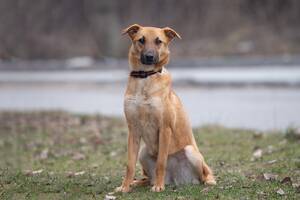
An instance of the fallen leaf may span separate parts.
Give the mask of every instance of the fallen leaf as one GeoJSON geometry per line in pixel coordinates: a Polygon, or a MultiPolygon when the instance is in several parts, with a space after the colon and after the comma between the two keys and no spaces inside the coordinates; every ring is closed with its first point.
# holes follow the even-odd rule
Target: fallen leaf
{"type": "Polygon", "coordinates": [[[72,158],[74,160],[82,160],[86,158],[86,156],[84,154],[76,152],[76,154],[75,152],[72,158]]]}
{"type": "Polygon", "coordinates": [[[253,152],[253,156],[251,160],[253,161],[258,159],[262,157],[262,153],[263,153],[262,149],[257,149],[253,152]]]}
{"type": "Polygon", "coordinates": [[[39,169],[41,170],[32,171],[33,176],[34,175],[39,174],[43,172],[43,169],[39,169]]]}
{"type": "Polygon", "coordinates": [[[95,169],[99,167],[99,164],[92,164],[91,167],[95,169]]]}
{"type": "Polygon", "coordinates": [[[40,154],[39,157],[42,161],[43,160],[47,159],[49,154],[49,150],[48,149],[44,149],[40,154]]]}
{"type": "Polygon", "coordinates": [[[75,175],[74,174],[76,173],[72,172],[68,172],[66,173],[67,177],[71,178],[69,177],[74,177],[75,175]]]}
{"type": "Polygon", "coordinates": [[[110,151],[110,156],[113,157],[117,155],[117,152],[116,151],[112,151],[111,153],[110,151]]]}
{"type": "Polygon", "coordinates": [[[277,162],[277,160],[271,160],[266,162],[268,163],[266,164],[273,164],[277,162]]]}
{"type": "Polygon", "coordinates": [[[73,172],[70,171],[66,173],[67,177],[71,178],[72,177],[83,175],[86,173],[85,171],[73,172]]]}
{"type": "Polygon", "coordinates": [[[277,190],[276,193],[280,195],[284,195],[285,193],[281,188],[277,190]]]}
{"type": "Polygon", "coordinates": [[[294,188],[300,187],[300,184],[296,183],[293,183],[292,186],[294,188]]]}
{"type": "Polygon", "coordinates": [[[296,192],[299,193],[300,193],[300,184],[298,183],[294,183],[293,182],[292,187],[295,188],[296,192]]]}
{"type": "Polygon", "coordinates": [[[264,173],[263,175],[264,179],[269,181],[276,180],[278,177],[278,175],[269,173],[264,173]]]}
{"type": "Polygon", "coordinates": [[[74,176],[78,176],[83,175],[87,172],[84,171],[82,171],[74,173],[74,176]]]}
{"type": "Polygon", "coordinates": [[[262,191],[258,191],[257,194],[260,195],[264,195],[266,194],[262,191]]]}
{"type": "Polygon", "coordinates": [[[25,171],[25,175],[30,176],[36,175],[42,173],[43,171],[43,169],[39,169],[41,170],[31,171],[33,170],[27,170],[25,171]]]}
{"type": "Polygon", "coordinates": [[[285,184],[292,185],[292,182],[291,177],[284,177],[281,181],[282,184],[285,184]]]}
{"type": "Polygon", "coordinates": [[[108,176],[104,176],[104,178],[107,182],[108,181],[110,180],[108,176]]]}
{"type": "Polygon", "coordinates": [[[115,200],[116,198],[116,196],[110,195],[106,195],[104,199],[105,200],[115,200]]]}
{"type": "Polygon", "coordinates": [[[228,189],[233,188],[233,185],[229,185],[224,187],[226,188],[224,189],[228,189]]]}

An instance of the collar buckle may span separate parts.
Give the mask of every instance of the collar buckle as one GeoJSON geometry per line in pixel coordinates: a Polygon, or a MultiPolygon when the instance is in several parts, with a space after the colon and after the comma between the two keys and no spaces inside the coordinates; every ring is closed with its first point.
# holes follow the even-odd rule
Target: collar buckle
{"type": "Polygon", "coordinates": [[[145,71],[139,71],[139,76],[142,78],[147,78],[148,77],[148,73],[145,71]]]}

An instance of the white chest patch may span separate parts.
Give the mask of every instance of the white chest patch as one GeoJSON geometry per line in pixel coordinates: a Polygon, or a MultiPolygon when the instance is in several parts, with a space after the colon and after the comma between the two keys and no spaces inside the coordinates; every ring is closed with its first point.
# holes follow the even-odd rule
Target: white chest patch
{"type": "Polygon", "coordinates": [[[135,96],[129,96],[125,97],[125,110],[126,114],[128,113],[129,115],[134,114],[140,110],[138,109],[143,109],[144,111],[149,112],[156,110],[160,110],[162,107],[162,103],[160,98],[158,97],[147,98],[143,95],[137,95],[135,96]],[[155,110],[152,110],[153,109],[155,110]]]}
{"type": "Polygon", "coordinates": [[[162,102],[160,97],[154,96],[156,97],[151,97],[151,91],[155,91],[159,90],[158,86],[152,85],[151,88],[145,86],[147,83],[147,79],[140,79],[138,83],[133,94],[125,96],[125,112],[136,112],[139,108],[145,109],[149,108],[154,109],[162,109],[162,102]]]}
{"type": "Polygon", "coordinates": [[[135,133],[141,136],[151,154],[155,155],[158,151],[158,140],[159,122],[160,122],[163,109],[162,102],[161,98],[157,96],[152,97],[144,91],[143,83],[136,88],[136,92],[131,95],[126,95],[124,104],[126,117],[127,117],[128,123],[131,123],[131,127],[133,128],[135,133]]]}

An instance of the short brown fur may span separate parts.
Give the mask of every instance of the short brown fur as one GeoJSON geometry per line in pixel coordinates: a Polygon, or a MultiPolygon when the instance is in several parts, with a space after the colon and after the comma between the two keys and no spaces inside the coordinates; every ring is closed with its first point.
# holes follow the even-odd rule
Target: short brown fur
{"type": "Polygon", "coordinates": [[[155,174],[156,174],[152,191],[158,192],[164,190],[167,160],[178,152],[183,151],[197,171],[199,180],[207,184],[212,185],[216,184],[212,171],[205,162],[196,144],[188,118],[179,99],[172,89],[171,84],[172,80],[170,75],[164,66],[169,62],[169,50],[168,45],[175,37],[180,38],[179,34],[169,27],[164,28],[145,27],[135,24],[123,30],[123,34],[128,34],[132,41],[132,44],[129,51],[129,62],[131,70],[136,71],[148,71],[153,70],[157,71],[162,70],[162,72],[150,76],[144,79],[135,78],[129,76],[127,88],[125,95],[124,109],[129,131],[128,136],[128,159],[126,175],[121,186],[116,189],[116,191],[128,192],[132,184],[138,185],[147,183],[147,173],[145,179],[138,181],[134,181],[135,168],[139,152],[141,138],[144,142],[146,152],[156,160],[155,174]],[[158,58],[157,62],[151,65],[146,65],[141,62],[141,54],[145,51],[153,51],[158,58]]]}

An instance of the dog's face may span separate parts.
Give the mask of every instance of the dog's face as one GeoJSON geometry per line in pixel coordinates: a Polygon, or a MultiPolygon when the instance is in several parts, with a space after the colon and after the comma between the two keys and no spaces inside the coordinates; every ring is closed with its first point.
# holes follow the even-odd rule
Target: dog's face
{"type": "Polygon", "coordinates": [[[127,33],[130,37],[132,41],[132,46],[130,50],[129,56],[131,60],[131,64],[135,65],[139,65],[160,67],[168,62],[169,58],[169,51],[168,46],[170,42],[176,37],[180,38],[179,34],[172,29],[167,27],[165,28],[145,27],[139,26],[141,25],[134,24],[123,30],[123,34],[127,33]]]}

